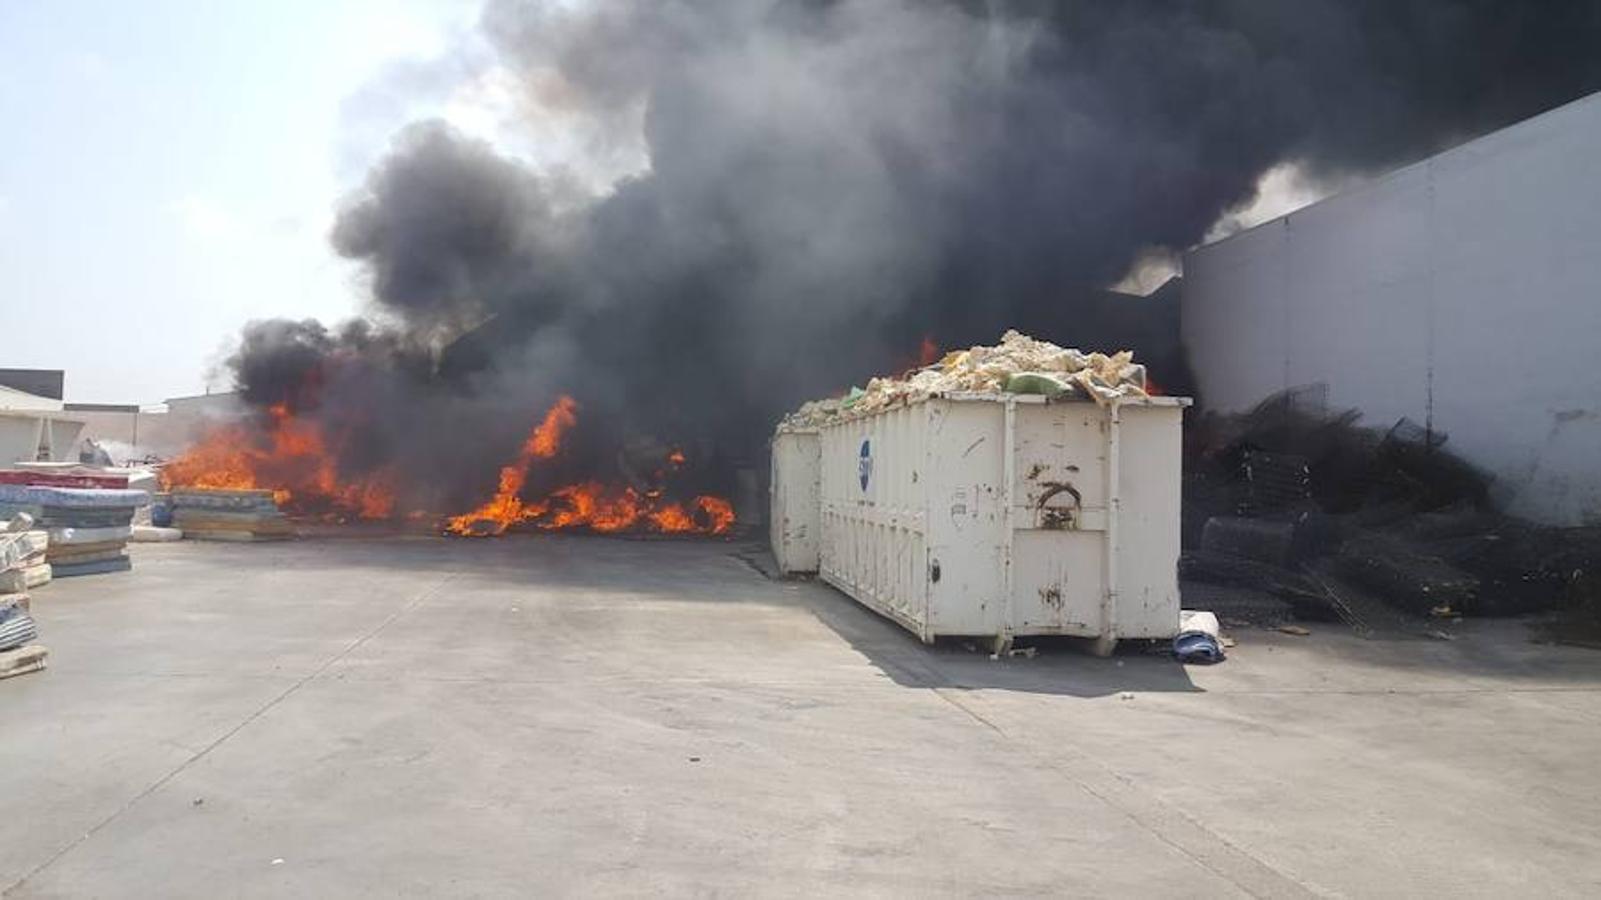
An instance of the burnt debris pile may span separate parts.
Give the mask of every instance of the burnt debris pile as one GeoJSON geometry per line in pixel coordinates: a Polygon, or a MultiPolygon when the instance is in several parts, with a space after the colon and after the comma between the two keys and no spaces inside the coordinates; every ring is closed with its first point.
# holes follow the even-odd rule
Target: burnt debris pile
{"type": "Polygon", "coordinates": [[[1191,583],[1223,586],[1258,600],[1231,609],[1227,591],[1208,593],[1209,603],[1235,618],[1270,620],[1277,616],[1345,620],[1363,630],[1425,617],[1504,616],[1558,610],[1581,611],[1594,605],[1596,572],[1601,566],[1601,527],[1547,527],[1505,514],[1491,501],[1491,478],[1448,449],[1446,436],[1404,418],[1388,427],[1366,426],[1354,410],[1329,410],[1324,389],[1315,386],[1278,393],[1246,413],[1200,415],[1187,438],[1182,576],[1191,583]]]}

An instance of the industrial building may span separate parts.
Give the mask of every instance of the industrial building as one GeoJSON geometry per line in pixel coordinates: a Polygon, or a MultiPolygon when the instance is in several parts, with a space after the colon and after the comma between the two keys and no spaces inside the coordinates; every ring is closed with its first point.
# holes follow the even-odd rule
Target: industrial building
{"type": "Polygon", "coordinates": [[[1385,425],[1404,417],[1448,438],[1449,448],[1493,475],[1492,497],[1511,513],[1554,525],[1580,524],[1601,518],[1601,368],[1594,363],[1601,330],[1601,103],[1598,93],[1473,141],[1357,188],[1192,251],[1183,257],[1182,333],[1201,401],[1209,410],[1245,410],[1275,392],[1303,385],[1326,384],[1329,406],[1357,408],[1368,424],[1385,425]]]}
{"type": "Polygon", "coordinates": [[[149,404],[65,402],[65,370],[0,368],[0,467],[18,461],[75,459],[88,441],[112,450],[119,459],[169,458],[179,453],[210,426],[242,416],[245,409],[233,391],[166,399],[165,403],[149,404]]]}

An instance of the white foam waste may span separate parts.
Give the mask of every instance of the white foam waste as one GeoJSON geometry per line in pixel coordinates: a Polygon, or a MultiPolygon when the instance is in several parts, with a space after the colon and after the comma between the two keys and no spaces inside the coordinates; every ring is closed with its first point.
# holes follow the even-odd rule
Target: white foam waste
{"type": "Polygon", "coordinates": [[[940,361],[901,378],[875,377],[861,390],[854,389],[844,397],[808,402],[785,418],[780,428],[788,429],[813,427],[831,420],[868,414],[898,404],[954,392],[1074,393],[1105,404],[1120,398],[1147,396],[1145,366],[1134,363],[1131,350],[1109,355],[1066,348],[1009,329],[998,346],[978,346],[948,353],[940,361]]]}

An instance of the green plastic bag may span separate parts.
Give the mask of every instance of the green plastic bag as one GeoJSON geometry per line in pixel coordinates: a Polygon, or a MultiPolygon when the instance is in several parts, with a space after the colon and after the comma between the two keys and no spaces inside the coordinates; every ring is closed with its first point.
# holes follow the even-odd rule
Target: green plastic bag
{"type": "Polygon", "coordinates": [[[1054,398],[1064,393],[1070,388],[1051,374],[1032,372],[1024,372],[1009,375],[1004,385],[1004,390],[1008,393],[1042,395],[1054,398]]]}

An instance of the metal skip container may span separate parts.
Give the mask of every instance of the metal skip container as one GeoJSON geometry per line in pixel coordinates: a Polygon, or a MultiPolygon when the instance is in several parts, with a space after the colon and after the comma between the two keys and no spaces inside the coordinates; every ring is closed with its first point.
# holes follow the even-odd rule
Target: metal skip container
{"type": "Polygon", "coordinates": [[[772,549],[779,571],[787,575],[815,573],[819,566],[819,536],[820,468],[819,435],[815,428],[781,429],[773,436],[771,448],[772,466],[769,486],[770,538],[772,549]]]}
{"type": "MultiPolygon", "coordinates": [[[[927,643],[944,636],[990,637],[1001,650],[1017,636],[1059,635],[1095,638],[1095,651],[1109,654],[1120,638],[1172,638],[1179,626],[1177,574],[1180,533],[1181,423],[1185,398],[1123,398],[1107,403],[1016,394],[949,393],[818,427],[818,569],[820,577],[864,605],[903,625],[927,643]]],[[[798,448],[783,457],[786,467],[806,457],[798,448]]],[[[804,483],[799,471],[783,473],[787,485],[804,483]]],[[[775,448],[775,485],[781,458],[775,448]]]]}

